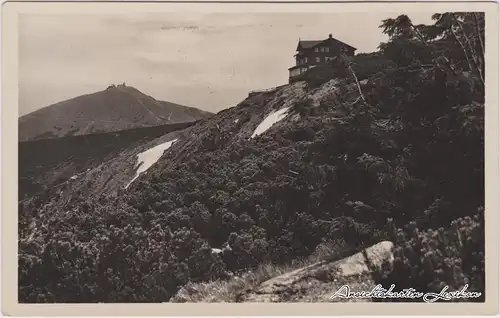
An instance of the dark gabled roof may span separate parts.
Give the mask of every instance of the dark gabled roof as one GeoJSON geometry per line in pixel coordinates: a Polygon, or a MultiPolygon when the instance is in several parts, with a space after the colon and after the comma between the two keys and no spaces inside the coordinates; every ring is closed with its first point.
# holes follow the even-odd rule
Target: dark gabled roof
{"type": "Polygon", "coordinates": [[[307,48],[311,48],[317,45],[318,44],[322,43],[325,40],[311,40],[309,41],[299,41],[298,48],[301,47],[307,49],[307,48]]]}
{"type": "Polygon", "coordinates": [[[334,38],[329,37],[329,38],[322,40],[309,40],[303,41],[305,40],[300,40],[297,46],[297,49],[295,50],[299,51],[300,48],[307,49],[312,48],[330,39],[332,39],[337,42],[345,45],[346,46],[356,50],[356,48],[341,41],[334,38]]]}

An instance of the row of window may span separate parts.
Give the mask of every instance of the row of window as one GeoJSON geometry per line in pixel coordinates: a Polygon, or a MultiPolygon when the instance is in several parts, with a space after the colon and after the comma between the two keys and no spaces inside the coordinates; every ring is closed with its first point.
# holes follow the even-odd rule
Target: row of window
{"type": "Polygon", "coordinates": [[[303,73],[307,71],[309,69],[307,68],[300,68],[299,71],[299,73],[303,73]]]}
{"type": "Polygon", "coordinates": [[[308,58],[306,57],[302,59],[299,59],[298,64],[301,65],[299,64],[304,64],[308,62],[308,58]]]}
{"type": "Polygon", "coordinates": [[[315,47],[314,50],[316,52],[330,52],[330,48],[328,47],[315,47]]]}
{"type": "MultiPolygon", "coordinates": [[[[299,65],[304,64],[308,62],[308,58],[306,57],[304,58],[299,60],[299,65]]],[[[325,56],[324,61],[328,61],[333,59],[333,57],[326,57],[325,56]]],[[[316,63],[320,63],[321,61],[321,57],[316,57],[316,63]]]]}
{"type": "Polygon", "coordinates": [[[312,66],[308,66],[310,67],[299,68],[298,74],[299,72],[299,74],[304,73],[310,69],[311,67],[312,69],[312,66]]]}
{"type": "Polygon", "coordinates": [[[314,67],[315,67],[314,65],[310,65],[308,66],[299,68],[291,70],[290,73],[290,77],[296,76],[305,72],[314,67]]]}

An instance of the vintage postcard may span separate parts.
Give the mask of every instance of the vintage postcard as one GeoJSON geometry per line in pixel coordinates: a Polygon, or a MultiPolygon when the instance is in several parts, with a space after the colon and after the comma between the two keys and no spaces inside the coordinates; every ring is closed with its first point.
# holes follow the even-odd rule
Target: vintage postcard
{"type": "Polygon", "coordinates": [[[379,314],[493,314],[498,312],[498,189],[499,185],[498,28],[498,4],[493,2],[365,2],[284,3],[164,2],[7,2],[2,6],[2,239],[3,315],[44,316],[142,315],[207,316],[379,314]]]}

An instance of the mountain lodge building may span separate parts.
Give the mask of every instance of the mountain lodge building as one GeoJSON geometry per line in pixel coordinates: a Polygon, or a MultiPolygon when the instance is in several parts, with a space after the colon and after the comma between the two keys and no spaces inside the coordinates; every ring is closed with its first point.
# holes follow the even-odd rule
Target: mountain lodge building
{"type": "Polygon", "coordinates": [[[332,37],[330,33],[328,38],[324,40],[306,40],[308,41],[299,40],[296,51],[298,52],[294,56],[296,60],[296,65],[290,68],[289,69],[289,82],[295,77],[318,65],[326,62],[340,55],[342,51],[348,56],[354,56],[355,52],[357,49],[332,37]]]}

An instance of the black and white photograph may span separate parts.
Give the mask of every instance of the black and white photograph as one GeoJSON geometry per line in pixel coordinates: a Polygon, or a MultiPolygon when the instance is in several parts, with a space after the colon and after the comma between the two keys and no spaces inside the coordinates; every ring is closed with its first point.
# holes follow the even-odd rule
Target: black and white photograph
{"type": "Polygon", "coordinates": [[[17,291],[18,304],[165,303],[420,303],[485,303],[486,285],[499,283],[486,280],[485,191],[485,96],[488,72],[499,72],[486,64],[485,11],[392,11],[387,5],[387,11],[331,12],[102,12],[75,14],[26,13],[18,16],[18,80],[17,291]]]}

